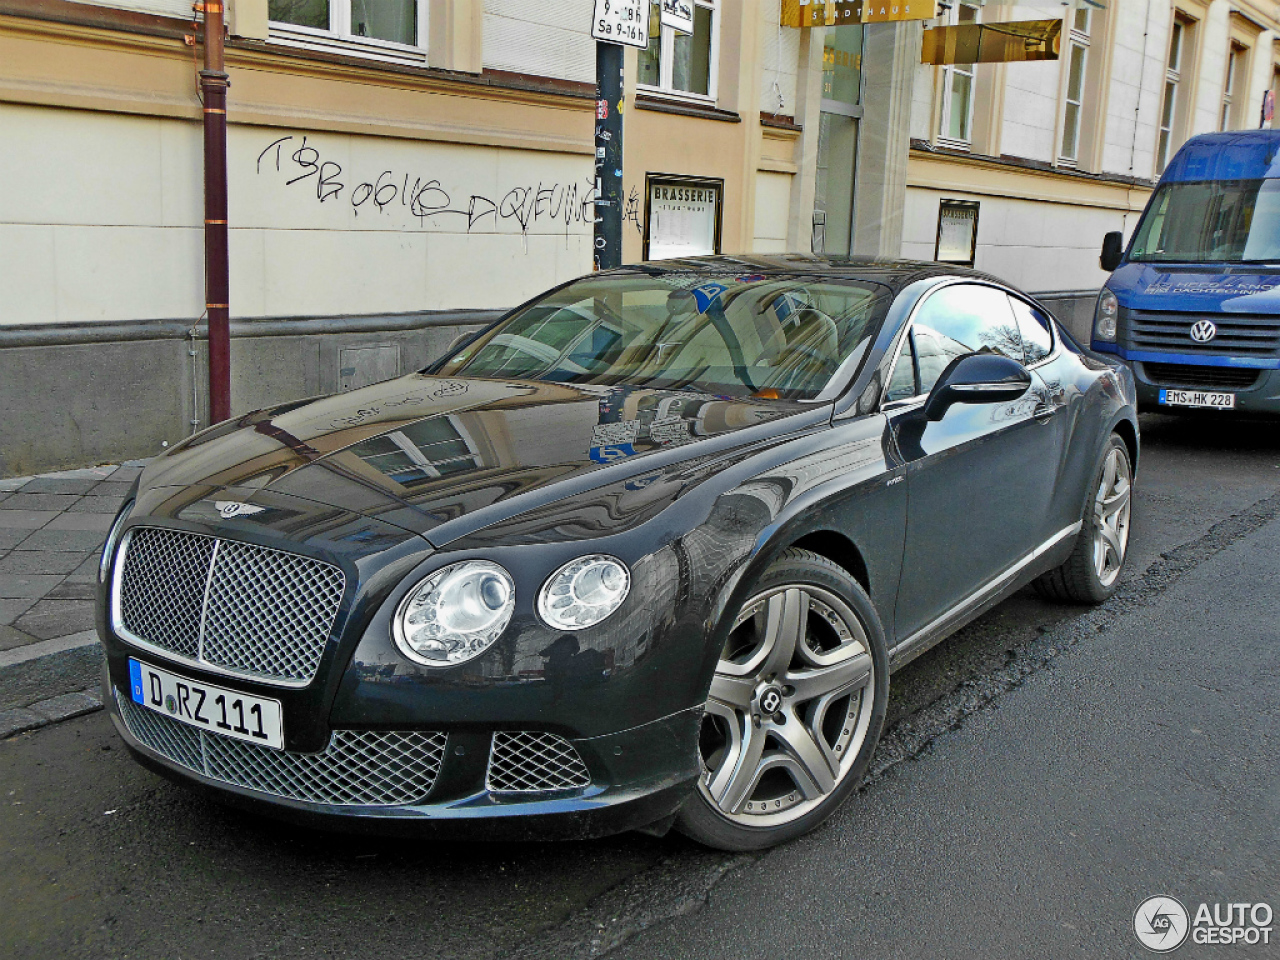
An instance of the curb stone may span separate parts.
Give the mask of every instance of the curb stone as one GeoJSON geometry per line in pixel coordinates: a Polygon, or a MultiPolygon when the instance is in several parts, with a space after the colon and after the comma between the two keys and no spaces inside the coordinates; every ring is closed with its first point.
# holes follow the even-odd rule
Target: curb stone
{"type": "Polygon", "coordinates": [[[24,732],[98,711],[103,705],[99,691],[95,687],[81,691],[60,695],[33,703],[26,707],[0,711],[0,741],[24,732]]]}

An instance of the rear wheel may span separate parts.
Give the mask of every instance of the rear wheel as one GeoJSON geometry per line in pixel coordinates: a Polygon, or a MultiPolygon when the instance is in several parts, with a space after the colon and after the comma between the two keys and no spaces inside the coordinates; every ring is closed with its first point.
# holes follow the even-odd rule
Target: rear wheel
{"type": "Polygon", "coordinates": [[[1063,564],[1033,581],[1037,591],[1044,598],[1062,602],[1097,604],[1109,599],[1116,591],[1126,558],[1131,522],[1132,466],[1127,446],[1118,435],[1112,434],[1103,455],[1093,488],[1094,494],[1086,505],[1080,532],[1073,552],[1063,564]]]}
{"type": "Polygon", "coordinates": [[[736,614],[713,679],[698,743],[702,778],[677,819],[676,829],[709,846],[736,851],[764,848],[806,833],[827,818],[860,782],[883,726],[888,689],[888,662],[882,628],[867,595],[846,571],[815,553],[791,548],[763,575],[755,593],[736,614]]]}

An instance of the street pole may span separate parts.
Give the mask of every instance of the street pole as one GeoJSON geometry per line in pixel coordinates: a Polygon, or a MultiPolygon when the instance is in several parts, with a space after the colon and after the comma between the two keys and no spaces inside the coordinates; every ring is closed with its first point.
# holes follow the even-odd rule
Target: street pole
{"type": "Polygon", "coordinates": [[[596,211],[594,237],[594,263],[597,270],[616,268],[622,264],[623,148],[623,47],[615,43],[597,41],[597,102],[595,132],[596,211]]]}
{"type": "Polygon", "coordinates": [[[230,419],[229,293],[226,149],[226,93],[230,81],[224,66],[224,19],[222,1],[204,3],[204,69],[199,72],[203,104],[205,215],[204,227],[206,300],[208,331],[208,366],[210,423],[215,424],[230,419]]]}

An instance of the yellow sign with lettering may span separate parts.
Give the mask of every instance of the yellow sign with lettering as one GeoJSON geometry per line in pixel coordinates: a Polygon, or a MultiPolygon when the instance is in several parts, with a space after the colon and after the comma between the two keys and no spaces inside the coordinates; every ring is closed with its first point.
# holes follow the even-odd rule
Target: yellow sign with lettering
{"type": "Polygon", "coordinates": [[[936,0],[845,0],[782,0],[780,25],[801,28],[866,23],[906,21],[932,19],[936,14],[936,0]]]}

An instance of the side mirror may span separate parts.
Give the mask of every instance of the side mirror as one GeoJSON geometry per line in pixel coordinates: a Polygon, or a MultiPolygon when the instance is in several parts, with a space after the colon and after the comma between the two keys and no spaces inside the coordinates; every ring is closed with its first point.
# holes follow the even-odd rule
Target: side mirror
{"type": "Polygon", "coordinates": [[[1101,269],[1109,273],[1115,270],[1120,264],[1123,258],[1123,234],[1119,231],[1113,231],[1105,234],[1103,241],[1099,262],[1101,269]]]}
{"type": "Polygon", "coordinates": [[[998,403],[1019,399],[1032,384],[1031,374],[1018,362],[998,354],[983,354],[975,353],[959,357],[950,363],[937,380],[923,408],[926,419],[932,421],[940,420],[952,405],[958,403],[998,403]]]}

